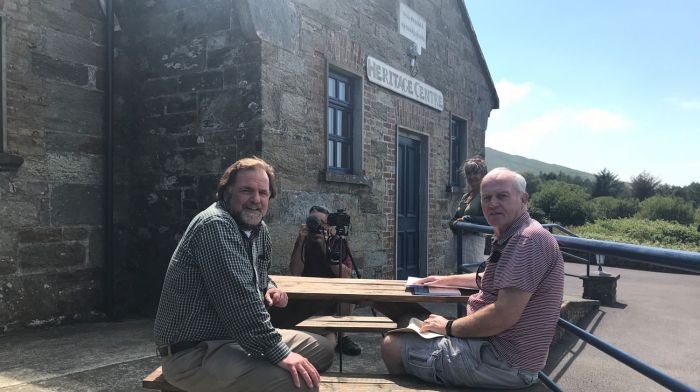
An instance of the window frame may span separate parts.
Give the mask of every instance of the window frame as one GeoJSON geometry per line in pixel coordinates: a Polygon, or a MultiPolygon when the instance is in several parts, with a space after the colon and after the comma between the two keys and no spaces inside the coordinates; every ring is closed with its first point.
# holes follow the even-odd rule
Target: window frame
{"type": "Polygon", "coordinates": [[[327,81],[326,95],[327,99],[326,124],[326,134],[328,139],[327,146],[327,165],[328,169],[337,172],[351,174],[353,173],[353,154],[354,148],[353,144],[354,134],[353,113],[354,115],[353,94],[354,90],[353,85],[353,80],[333,70],[329,70],[326,81],[327,81]],[[342,166],[342,155],[339,159],[336,152],[338,143],[342,146],[347,146],[348,151],[346,152],[348,163],[347,167],[342,166]],[[343,124],[338,124],[338,113],[344,113],[347,119],[347,136],[343,136],[343,124]],[[339,85],[344,82],[346,100],[338,98],[339,85]],[[333,84],[334,97],[330,95],[331,80],[333,84]],[[330,132],[332,127],[334,132],[330,132]],[[331,149],[331,145],[336,148],[331,149]]]}
{"type": "Polygon", "coordinates": [[[325,169],[325,181],[364,185],[369,185],[369,179],[364,175],[363,166],[363,141],[364,75],[341,67],[326,61],[324,80],[324,118],[323,130],[325,134],[324,141],[325,160],[323,164],[325,169]],[[349,133],[347,137],[338,137],[338,135],[331,135],[329,131],[329,113],[330,109],[347,111],[348,115],[348,128],[349,133]],[[329,149],[330,142],[348,142],[349,146],[348,156],[349,160],[348,168],[334,167],[329,164],[331,157],[329,149]],[[332,76],[339,78],[345,82],[347,101],[339,100],[335,97],[330,97],[329,90],[329,81],[332,76]]]}

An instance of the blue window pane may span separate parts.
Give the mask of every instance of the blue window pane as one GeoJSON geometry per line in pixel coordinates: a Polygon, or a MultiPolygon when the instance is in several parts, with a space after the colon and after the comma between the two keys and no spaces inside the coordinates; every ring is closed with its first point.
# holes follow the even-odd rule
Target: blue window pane
{"type": "Polygon", "coordinates": [[[329,134],[333,134],[334,114],[334,109],[329,107],[327,117],[328,115],[327,122],[327,131],[329,134]]]}
{"type": "Polygon", "coordinates": [[[330,97],[334,97],[336,96],[335,87],[335,83],[336,83],[335,79],[329,77],[328,80],[328,96],[330,97]]]}
{"type": "Polygon", "coordinates": [[[328,141],[328,166],[330,167],[335,167],[334,160],[335,162],[334,155],[335,157],[333,145],[335,143],[332,141],[328,141]]]}
{"type": "Polygon", "coordinates": [[[340,110],[336,110],[336,122],[334,132],[337,135],[342,135],[343,123],[348,121],[344,118],[346,117],[344,112],[340,110]]]}
{"type": "Polygon", "coordinates": [[[345,82],[341,81],[338,81],[338,99],[345,101],[347,101],[348,100],[346,96],[346,86],[345,82]]]}

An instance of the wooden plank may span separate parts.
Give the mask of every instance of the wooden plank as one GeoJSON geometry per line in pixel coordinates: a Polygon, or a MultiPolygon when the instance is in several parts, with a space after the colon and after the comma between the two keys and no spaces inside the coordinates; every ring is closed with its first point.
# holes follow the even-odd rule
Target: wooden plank
{"type": "MultiPolygon", "coordinates": [[[[375,375],[344,373],[326,373],[321,375],[321,384],[320,391],[325,392],[354,392],[387,391],[414,391],[437,392],[454,392],[467,390],[470,392],[493,392],[495,391],[504,392],[504,389],[475,388],[453,387],[445,387],[426,383],[410,376],[405,376],[387,375],[383,374],[375,375]]],[[[530,387],[516,390],[520,392],[544,392],[550,390],[545,386],[539,383],[530,387]]]]}
{"type": "Polygon", "coordinates": [[[142,388],[147,389],[158,390],[168,392],[185,392],[171,385],[163,378],[162,373],[162,369],[160,366],[143,379],[142,384],[142,388]]]}
{"type": "Polygon", "coordinates": [[[379,332],[391,330],[397,328],[397,324],[390,319],[385,317],[359,316],[314,316],[298,324],[297,327],[302,328],[320,328],[337,331],[360,332],[379,332]]]}
{"type": "Polygon", "coordinates": [[[450,297],[438,296],[416,296],[405,290],[405,281],[370,279],[342,279],[338,278],[330,279],[292,276],[272,275],[271,279],[288,294],[290,299],[300,299],[325,300],[343,302],[441,302],[445,303],[466,302],[469,295],[476,290],[464,290],[463,295],[450,297]]]}

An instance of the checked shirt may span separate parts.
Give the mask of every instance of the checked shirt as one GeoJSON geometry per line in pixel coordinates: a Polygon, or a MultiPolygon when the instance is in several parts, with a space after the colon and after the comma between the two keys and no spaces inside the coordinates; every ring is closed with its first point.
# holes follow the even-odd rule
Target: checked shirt
{"type": "Polygon", "coordinates": [[[242,233],[233,217],[217,202],[197,215],[191,222],[175,250],[167,270],[155,322],[154,332],[157,346],[187,341],[230,340],[237,343],[253,357],[263,357],[274,364],[285,358],[291,351],[281,340],[281,336],[273,327],[263,299],[264,292],[270,287],[275,287],[267,273],[270,266],[271,242],[268,230],[264,222],[248,237],[242,233]]]}

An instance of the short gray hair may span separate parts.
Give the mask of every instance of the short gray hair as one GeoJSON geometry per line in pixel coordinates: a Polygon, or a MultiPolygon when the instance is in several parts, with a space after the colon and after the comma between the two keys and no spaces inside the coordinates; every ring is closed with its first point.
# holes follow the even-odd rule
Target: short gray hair
{"type": "Polygon", "coordinates": [[[526,193],[526,188],[527,184],[524,177],[518,173],[505,167],[499,167],[488,172],[487,176],[498,176],[502,174],[512,177],[512,182],[514,187],[518,194],[522,194],[526,193]]]}

